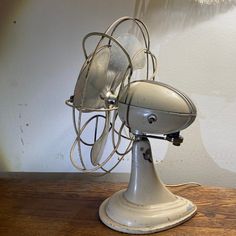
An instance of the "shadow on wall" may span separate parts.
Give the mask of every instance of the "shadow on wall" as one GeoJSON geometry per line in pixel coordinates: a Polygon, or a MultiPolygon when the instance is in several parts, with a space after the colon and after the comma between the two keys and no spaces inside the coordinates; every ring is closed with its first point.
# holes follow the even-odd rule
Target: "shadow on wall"
{"type": "Polygon", "coordinates": [[[3,153],[1,149],[0,150],[0,172],[9,171],[5,158],[3,153]]]}
{"type": "MultiPolygon", "coordinates": [[[[226,0],[218,3],[208,4],[201,4],[194,0],[181,0],[177,1],[173,0],[146,0],[148,1],[140,0],[136,0],[135,12],[134,15],[139,18],[144,20],[151,32],[151,47],[158,45],[162,48],[169,39],[174,37],[178,32],[182,32],[195,26],[234,9],[236,6],[236,0],[226,0]]],[[[207,65],[223,77],[224,75],[224,80],[216,80],[215,75],[208,77],[206,82],[199,79],[202,75],[201,70],[197,70],[197,67],[192,67],[187,79],[183,81],[183,78],[176,76],[175,81],[176,85],[180,87],[189,94],[193,93],[196,94],[212,95],[223,96],[229,101],[235,97],[235,86],[229,86],[226,88],[227,84],[226,81],[229,76],[227,72],[228,65],[224,63],[224,60],[228,58],[230,53],[226,50],[225,45],[220,44],[203,38],[198,40],[198,43],[207,48],[207,47],[214,51],[217,46],[218,55],[222,55],[216,59],[215,53],[204,55],[206,54],[201,54],[207,57],[209,61],[216,61],[215,66],[207,65]],[[211,89],[206,85],[206,83],[211,84],[211,89]],[[214,70],[216,66],[219,70],[214,70]],[[196,78],[192,75],[193,72],[196,78]],[[221,72],[219,68],[222,68],[221,72]]],[[[185,50],[186,48],[182,45],[179,46],[180,50],[185,50]]],[[[194,53],[194,44],[193,49],[189,48],[190,53],[194,53]]],[[[172,58],[167,58],[171,62],[172,58]]],[[[181,53],[181,51],[177,51],[177,53],[181,53]]],[[[228,80],[227,82],[232,82],[228,80]]]]}
{"type": "Polygon", "coordinates": [[[13,24],[17,24],[17,19],[15,19],[17,11],[27,2],[29,1],[27,0],[10,0],[12,1],[5,0],[1,0],[0,3],[1,20],[0,23],[0,35],[1,35],[7,32],[7,30],[6,25],[13,24]]]}
{"type": "MultiPolygon", "coordinates": [[[[0,3],[1,20],[0,21],[0,39],[1,39],[5,38],[1,36],[8,33],[8,28],[7,26],[11,24],[17,24],[17,20],[15,19],[17,11],[29,0],[14,0],[10,1],[6,0],[1,0],[0,3]]],[[[4,153],[0,147],[0,171],[10,171],[9,166],[7,163],[7,160],[4,153]]],[[[0,40],[0,56],[1,58],[1,53],[4,53],[4,50],[2,50],[2,41],[0,40]]]]}
{"type": "Polygon", "coordinates": [[[170,144],[164,160],[156,166],[158,167],[160,173],[168,183],[176,182],[173,176],[178,176],[178,182],[193,181],[199,182],[203,184],[215,186],[236,187],[236,173],[219,167],[214,161],[205,148],[201,138],[200,127],[198,121],[191,128],[190,126],[191,131],[185,134],[183,134],[184,138],[184,142],[181,147],[176,147],[170,144]]]}
{"type": "MultiPolygon", "coordinates": [[[[183,136],[185,139],[184,143],[180,148],[169,145],[165,159],[157,167],[164,178],[166,182],[175,182],[174,176],[178,176],[178,181],[198,181],[204,184],[208,184],[212,185],[236,187],[235,178],[236,180],[236,173],[222,168],[216,163],[205,147],[202,137],[199,121],[196,121],[183,136]],[[174,175],[169,173],[173,173],[173,169],[175,171],[174,175]]],[[[169,38],[180,32],[190,28],[219,15],[227,12],[233,9],[236,5],[236,1],[226,1],[209,5],[203,4],[203,5],[194,0],[181,0],[177,1],[173,0],[159,0],[161,1],[150,0],[146,1],[142,0],[136,0],[135,12],[134,14],[136,17],[144,20],[154,37],[153,41],[159,44],[165,43],[169,38]]],[[[215,78],[209,78],[207,83],[212,85],[211,90],[205,84],[198,80],[190,81],[181,81],[181,78],[177,78],[174,83],[177,85],[182,85],[182,89],[185,85],[189,95],[193,94],[206,95],[214,95],[214,91],[219,91],[218,95],[230,101],[235,98],[235,86],[229,86],[225,89],[225,80],[215,80],[215,78]],[[192,83],[188,85],[182,83],[192,83]]],[[[213,138],[217,139],[218,137],[214,136],[213,138]]]]}
{"type": "Polygon", "coordinates": [[[138,18],[143,20],[147,24],[150,29],[155,29],[155,35],[161,39],[167,38],[168,34],[172,34],[177,32],[194,26],[200,23],[208,20],[220,14],[226,13],[227,11],[231,10],[233,6],[236,6],[236,0],[226,0],[218,3],[206,4],[201,4],[195,0],[157,0],[136,0],[134,16],[138,18]]]}

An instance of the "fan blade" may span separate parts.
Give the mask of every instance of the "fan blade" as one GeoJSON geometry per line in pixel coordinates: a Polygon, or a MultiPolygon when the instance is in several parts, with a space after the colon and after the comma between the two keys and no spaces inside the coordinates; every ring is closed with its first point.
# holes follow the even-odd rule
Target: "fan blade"
{"type": "Polygon", "coordinates": [[[91,162],[94,166],[98,165],[102,157],[103,152],[105,145],[107,141],[108,136],[110,129],[110,112],[106,112],[106,119],[104,128],[102,133],[100,137],[97,139],[92,147],[90,154],[91,162]]]}
{"type": "MultiPolygon", "coordinates": [[[[126,71],[129,65],[128,59],[127,58],[123,51],[117,44],[113,43],[112,44],[110,61],[108,67],[107,79],[106,88],[107,91],[111,90],[114,91],[120,84],[126,75],[126,71]]],[[[124,48],[128,53],[132,61],[133,70],[142,69],[145,65],[146,59],[145,61],[145,56],[144,49],[140,42],[134,35],[125,33],[117,38],[116,39],[124,48]]]]}
{"type": "MultiPolygon", "coordinates": [[[[128,53],[132,61],[133,69],[135,70],[143,68],[145,65],[145,55],[144,48],[138,39],[132,34],[126,34],[128,33],[121,35],[115,39],[123,46],[123,47],[128,53]]],[[[111,59],[108,70],[109,69],[115,69],[115,71],[120,71],[121,68],[127,68],[127,65],[128,61],[125,54],[123,53],[122,49],[115,44],[113,42],[111,52],[111,59]]]]}
{"type": "Polygon", "coordinates": [[[74,106],[79,109],[81,108],[96,109],[104,108],[105,106],[104,100],[102,100],[100,96],[106,85],[107,79],[107,71],[109,63],[110,57],[110,51],[108,47],[103,47],[98,50],[94,56],[91,62],[90,61],[93,55],[89,57],[89,58],[85,63],[81,71],[75,87],[74,96],[74,106]]]}

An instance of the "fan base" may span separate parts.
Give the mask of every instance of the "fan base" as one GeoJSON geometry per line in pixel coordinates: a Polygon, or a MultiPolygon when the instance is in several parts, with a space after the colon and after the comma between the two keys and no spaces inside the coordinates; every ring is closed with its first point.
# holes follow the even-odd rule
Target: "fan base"
{"type": "Polygon", "coordinates": [[[164,203],[160,203],[149,205],[138,205],[130,202],[125,198],[124,193],[127,190],[121,190],[109,198],[104,201],[101,205],[99,209],[99,215],[102,222],[110,228],[121,232],[133,234],[143,234],[152,233],[165,230],[176,226],[186,221],[195,215],[197,208],[192,202],[184,198],[177,196],[175,200],[170,202],[164,203]]]}

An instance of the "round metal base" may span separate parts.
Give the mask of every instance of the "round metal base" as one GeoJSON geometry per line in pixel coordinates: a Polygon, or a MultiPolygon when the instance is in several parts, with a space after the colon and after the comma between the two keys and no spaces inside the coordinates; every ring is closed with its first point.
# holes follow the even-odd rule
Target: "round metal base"
{"type": "Polygon", "coordinates": [[[177,196],[175,200],[170,202],[164,203],[158,203],[150,205],[138,205],[127,201],[123,194],[126,190],[121,190],[109,198],[104,201],[101,205],[99,209],[99,215],[102,222],[106,225],[112,229],[122,232],[133,234],[143,234],[152,233],[165,230],[176,226],[186,221],[192,217],[196,213],[197,207],[190,201],[184,198],[177,196]]]}

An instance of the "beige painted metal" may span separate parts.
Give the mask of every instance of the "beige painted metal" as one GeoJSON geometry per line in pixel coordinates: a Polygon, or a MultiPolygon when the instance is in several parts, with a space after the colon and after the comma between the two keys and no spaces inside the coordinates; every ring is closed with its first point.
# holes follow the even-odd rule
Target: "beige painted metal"
{"type": "Polygon", "coordinates": [[[153,164],[151,149],[150,144],[147,138],[137,138],[133,145],[132,154],[132,167],[129,185],[127,189],[119,191],[109,198],[104,201],[100,207],[99,212],[100,220],[109,227],[118,231],[129,233],[142,234],[157,232],[173,227],[182,223],[191,218],[196,213],[197,207],[190,201],[184,198],[175,195],[170,192],[160,180],[153,164]]]}
{"type": "Polygon", "coordinates": [[[196,108],[188,97],[171,86],[154,81],[157,70],[156,58],[150,51],[150,42],[148,30],[140,20],[128,17],[123,17],[114,22],[104,33],[94,32],[87,34],[84,38],[82,43],[85,57],[85,61],[76,84],[74,95],[65,103],[73,107],[73,121],[77,136],[72,146],[70,155],[73,165],[78,169],[84,171],[95,171],[99,169],[109,172],[117,165],[131,149],[132,142],[132,167],[130,180],[128,188],[116,193],[102,204],[99,211],[100,219],[109,227],[122,232],[135,233],[150,233],[168,229],[185,221],[194,215],[196,211],[196,206],[188,200],[174,195],[165,186],[158,177],[153,162],[150,144],[144,134],[160,134],[164,136],[168,134],[176,133],[188,127],[194,120],[196,116],[196,108]],[[118,26],[125,21],[131,21],[136,24],[143,37],[143,46],[136,37],[130,34],[122,34],[117,39],[113,37],[118,26]],[[82,133],[89,123],[95,120],[94,143],[88,143],[81,139],[82,133]],[[106,159],[102,159],[103,152],[110,130],[112,134],[113,150],[106,159]],[[87,52],[85,43],[89,37],[101,37],[90,56],[87,52]],[[91,146],[90,160],[93,167],[89,169],[83,159],[82,152],[82,145],[91,146]],[[146,63],[146,80],[141,80],[131,83],[134,70],[143,69],[146,63]],[[111,169],[107,170],[104,166],[116,152],[121,157],[111,169]],[[118,149],[122,138],[129,139],[129,144],[124,152],[120,153],[118,149]],[[86,122],[82,122],[83,113],[96,112],[106,113],[102,115],[92,115],[86,122]],[[105,122],[101,136],[97,137],[98,124],[100,118],[105,122]],[[74,161],[74,150],[77,143],[80,165],[74,161]],[[117,116],[117,112],[122,121],[119,129],[115,131],[115,124],[117,116]],[[122,131],[125,125],[130,129],[127,137],[122,135],[122,131]],[[112,121],[110,117],[110,112],[115,109],[112,121]],[[75,110],[78,110],[78,122],[76,122],[75,110]],[[116,132],[118,137],[116,144],[114,136],[116,132]],[[152,73],[148,72],[152,67],[152,73]]]}
{"type": "Polygon", "coordinates": [[[120,96],[118,109],[121,120],[125,121],[126,125],[130,128],[132,133],[137,134],[149,133],[156,134],[167,134],[177,132],[186,128],[196,119],[196,109],[190,98],[189,98],[181,92],[170,86],[159,82],[143,80],[141,81],[136,81],[131,83],[126,86],[120,96]],[[150,118],[152,119],[150,123],[150,118]]]}

